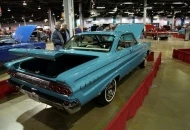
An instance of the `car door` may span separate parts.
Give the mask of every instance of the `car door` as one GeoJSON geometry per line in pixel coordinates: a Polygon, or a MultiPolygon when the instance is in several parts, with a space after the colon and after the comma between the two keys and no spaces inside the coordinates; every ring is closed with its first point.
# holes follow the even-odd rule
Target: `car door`
{"type": "Polygon", "coordinates": [[[128,34],[128,35],[127,37],[130,45],[131,57],[131,64],[129,65],[133,66],[132,70],[133,69],[139,65],[143,59],[145,54],[145,52],[143,48],[143,45],[141,44],[137,41],[136,40],[133,34],[128,34]]]}
{"type": "Polygon", "coordinates": [[[127,37],[128,37],[128,34],[124,34],[123,36],[122,34],[119,40],[115,55],[116,55],[116,57],[117,67],[120,74],[121,78],[123,77],[131,71],[133,67],[129,64],[131,64],[132,52],[130,45],[130,44],[127,37]]]}

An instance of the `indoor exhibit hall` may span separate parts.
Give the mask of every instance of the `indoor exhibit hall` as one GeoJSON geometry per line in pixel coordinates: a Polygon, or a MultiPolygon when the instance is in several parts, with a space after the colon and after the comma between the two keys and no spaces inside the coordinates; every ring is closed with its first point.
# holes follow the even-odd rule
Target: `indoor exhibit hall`
{"type": "Polygon", "coordinates": [[[189,130],[190,126],[189,122],[190,116],[188,99],[190,98],[190,6],[190,0],[121,0],[38,0],[0,0],[0,130],[189,130]]]}
{"type": "MultiPolygon", "coordinates": [[[[117,90],[117,94],[112,103],[104,107],[100,107],[93,101],[89,102],[89,103],[82,107],[81,111],[71,115],[61,110],[57,110],[57,109],[45,104],[34,101],[30,99],[26,96],[20,93],[14,94],[2,99],[1,100],[0,108],[1,108],[0,116],[1,120],[0,125],[0,129],[8,130],[11,129],[19,130],[24,129],[66,129],[70,130],[89,129],[97,130],[101,129],[105,129],[107,125],[124,105],[129,98],[141,82],[146,75],[150,70],[152,66],[152,62],[148,62],[147,67],[144,69],[137,68],[132,72],[123,80],[119,84],[119,86],[117,90]]],[[[186,99],[189,97],[189,87],[190,85],[188,81],[190,77],[189,64],[183,62],[172,58],[173,49],[178,48],[187,48],[190,46],[189,42],[185,41],[181,39],[171,37],[166,41],[158,41],[146,39],[142,39],[142,41],[147,41],[147,40],[152,42],[152,49],[155,53],[155,58],[158,52],[162,52],[162,62],[160,66],[156,77],[153,82],[148,94],[145,98],[143,104],[137,112],[135,116],[126,123],[126,129],[147,130],[155,130],[163,128],[171,129],[176,130],[181,129],[188,130],[189,126],[188,123],[188,119],[190,116],[188,110],[188,103],[186,99]]],[[[1,70],[1,80],[8,76],[5,74],[5,70],[1,70]]],[[[47,43],[48,49],[52,49],[52,44],[47,43]]]]}

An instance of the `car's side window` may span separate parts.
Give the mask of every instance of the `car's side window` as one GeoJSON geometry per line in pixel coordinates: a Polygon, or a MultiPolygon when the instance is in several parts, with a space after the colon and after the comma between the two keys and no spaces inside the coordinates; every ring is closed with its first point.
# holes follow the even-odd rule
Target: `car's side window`
{"type": "Polygon", "coordinates": [[[130,46],[132,46],[136,44],[137,44],[137,42],[132,34],[127,34],[127,36],[130,46]]]}
{"type": "Polygon", "coordinates": [[[133,35],[131,34],[125,34],[123,35],[122,35],[120,39],[118,44],[117,51],[119,51],[129,47],[132,46],[137,43],[133,35]]]}

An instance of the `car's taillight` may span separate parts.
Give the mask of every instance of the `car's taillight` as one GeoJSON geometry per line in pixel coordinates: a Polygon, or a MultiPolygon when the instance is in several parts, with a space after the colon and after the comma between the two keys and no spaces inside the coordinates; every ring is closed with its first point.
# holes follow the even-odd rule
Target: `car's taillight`
{"type": "Polygon", "coordinates": [[[71,96],[72,92],[70,88],[65,84],[54,83],[50,83],[49,86],[50,90],[51,90],[58,93],[69,96],[70,94],[71,96]]]}
{"type": "Polygon", "coordinates": [[[12,70],[8,70],[7,73],[12,76],[14,77],[16,75],[16,71],[12,70]]]}

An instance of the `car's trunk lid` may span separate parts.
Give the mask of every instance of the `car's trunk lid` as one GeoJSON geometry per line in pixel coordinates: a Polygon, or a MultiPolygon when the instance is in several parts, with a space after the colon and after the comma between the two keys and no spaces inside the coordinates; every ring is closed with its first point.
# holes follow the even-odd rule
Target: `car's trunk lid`
{"type": "Polygon", "coordinates": [[[50,60],[54,60],[58,57],[64,54],[64,52],[58,51],[43,50],[39,49],[10,49],[9,52],[11,52],[11,53],[19,56],[23,56],[34,57],[44,59],[50,60]]]}
{"type": "Polygon", "coordinates": [[[23,55],[31,57],[33,57],[33,58],[22,61],[19,65],[20,69],[26,71],[30,73],[36,74],[48,77],[56,77],[60,74],[73,68],[92,60],[99,57],[98,56],[81,54],[79,54],[71,53],[63,51],[50,51],[46,50],[30,49],[11,49],[10,52],[19,55],[23,55]]]}

